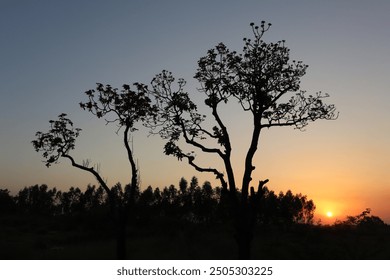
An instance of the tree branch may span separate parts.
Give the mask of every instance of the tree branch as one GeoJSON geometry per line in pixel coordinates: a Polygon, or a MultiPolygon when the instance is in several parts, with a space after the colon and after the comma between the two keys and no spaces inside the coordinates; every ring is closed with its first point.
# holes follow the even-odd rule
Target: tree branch
{"type": "Polygon", "coordinates": [[[116,202],[110,189],[99,174],[99,173],[95,171],[93,167],[87,167],[80,164],[76,163],[72,156],[71,156],[67,154],[62,154],[61,156],[65,158],[67,158],[71,161],[72,165],[73,166],[80,169],[88,172],[95,176],[95,177],[100,184],[106,192],[109,198],[110,202],[109,204],[110,204],[111,211],[114,215],[114,211],[116,204],[116,202]]]}
{"type": "Polygon", "coordinates": [[[222,188],[226,191],[227,191],[227,184],[224,178],[224,175],[216,169],[214,168],[205,168],[201,167],[195,163],[194,162],[194,157],[189,155],[183,154],[181,155],[186,158],[187,158],[189,164],[195,168],[198,172],[208,172],[213,173],[217,176],[215,177],[220,180],[222,188]]]}
{"type": "Polygon", "coordinates": [[[200,149],[204,152],[211,153],[215,153],[219,155],[222,159],[224,157],[224,153],[219,149],[215,148],[208,148],[196,141],[192,138],[192,139],[189,138],[186,130],[185,125],[183,121],[181,121],[181,125],[183,136],[187,143],[192,145],[200,149]]]}

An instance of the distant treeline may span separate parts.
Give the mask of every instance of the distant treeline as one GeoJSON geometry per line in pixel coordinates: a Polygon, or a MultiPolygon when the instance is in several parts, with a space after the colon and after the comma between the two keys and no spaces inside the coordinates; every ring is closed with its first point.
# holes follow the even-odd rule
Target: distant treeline
{"type": "MultiPolygon", "coordinates": [[[[221,192],[221,187],[212,187],[211,183],[207,181],[200,186],[196,177],[192,177],[189,183],[186,179],[181,178],[178,188],[172,185],[163,189],[148,187],[142,191],[137,189],[133,205],[129,211],[130,217],[140,222],[147,222],[151,220],[168,218],[195,223],[200,223],[220,221],[230,219],[229,207],[227,205],[228,201],[221,192]]],[[[37,214],[55,216],[59,215],[70,216],[94,212],[99,213],[105,213],[109,211],[108,198],[103,188],[90,185],[83,191],[77,187],[72,187],[67,191],[61,191],[43,184],[23,188],[13,197],[8,189],[0,189],[0,215],[7,212],[37,214]]],[[[264,187],[262,196],[258,208],[258,223],[263,224],[290,224],[297,223],[312,224],[315,208],[314,202],[301,194],[293,194],[290,190],[285,193],[281,192],[278,194],[264,187]]],[[[117,183],[113,188],[116,198],[120,202],[126,199],[129,187],[117,183]]]]}
{"type": "MultiPolygon", "coordinates": [[[[110,205],[104,188],[90,185],[83,190],[74,186],[65,192],[43,185],[34,185],[22,189],[13,196],[8,189],[0,189],[0,259],[116,259],[115,243],[110,205]]],[[[214,187],[207,181],[200,185],[195,176],[189,181],[182,178],[177,187],[173,185],[162,188],[149,187],[143,190],[137,190],[134,200],[127,209],[128,217],[126,221],[128,258],[136,259],[235,259],[237,254],[233,232],[234,219],[228,204],[230,200],[219,187],[214,187]]],[[[256,241],[253,245],[253,259],[388,259],[390,251],[390,227],[378,217],[371,215],[369,208],[356,216],[349,216],[343,221],[339,221],[331,226],[319,225],[313,221],[315,206],[312,200],[301,194],[293,194],[291,191],[276,193],[264,187],[257,209],[256,241]]],[[[130,198],[128,185],[123,187],[118,183],[113,188],[119,207],[130,198]]]]}

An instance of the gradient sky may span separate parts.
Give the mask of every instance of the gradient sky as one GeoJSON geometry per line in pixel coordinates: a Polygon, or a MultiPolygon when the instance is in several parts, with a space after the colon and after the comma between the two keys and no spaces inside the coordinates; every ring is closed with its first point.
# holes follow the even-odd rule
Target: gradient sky
{"type": "MultiPolygon", "coordinates": [[[[68,113],[76,126],[83,129],[72,155],[80,162],[85,158],[101,164],[101,173],[110,185],[120,182],[126,185],[130,180],[130,171],[121,137],[115,134],[116,128],[79,109],[78,102],[85,100],[84,91],[94,87],[96,82],[109,83],[115,87],[138,81],[147,83],[164,68],[189,81],[187,90],[202,107],[202,95],[196,92],[197,84],[193,77],[198,59],[219,42],[225,42],[230,49],[240,51],[242,47],[242,38],[250,35],[249,23],[264,20],[274,24],[265,37],[266,41],[286,40],[286,44],[291,50],[291,59],[303,60],[309,67],[301,85],[308,93],[327,92],[332,96],[326,101],[336,105],[340,115],[337,121],[320,121],[310,124],[304,132],[288,128],[277,128],[263,131],[255,160],[254,185],[258,179],[270,178],[268,187],[278,193],[290,189],[295,193],[304,193],[317,204],[317,217],[326,222],[325,211],[333,211],[335,218],[342,219],[347,215],[356,215],[369,206],[373,213],[390,223],[390,121],[389,75],[390,71],[390,1],[344,1],[336,0],[318,1],[240,0],[154,1],[144,0],[112,1],[92,0],[42,1],[0,0],[0,95],[0,188],[7,188],[14,192],[25,186],[45,183],[65,190],[74,185],[85,188],[88,183],[96,183],[91,176],[71,167],[67,160],[48,169],[43,165],[41,156],[30,145],[36,131],[48,130],[48,121],[63,112],[68,113]]],[[[216,183],[213,177],[197,173],[185,163],[162,155],[163,142],[157,137],[148,137],[144,130],[134,136],[134,147],[141,171],[142,186],[162,187],[177,183],[182,176],[189,179],[195,174],[200,181],[209,180],[216,183]]],[[[233,156],[237,179],[241,180],[245,154],[249,143],[250,117],[240,111],[240,107],[232,102],[224,111],[224,118],[233,139],[233,156]]],[[[200,158],[206,165],[221,166],[213,158],[200,158]]]]}

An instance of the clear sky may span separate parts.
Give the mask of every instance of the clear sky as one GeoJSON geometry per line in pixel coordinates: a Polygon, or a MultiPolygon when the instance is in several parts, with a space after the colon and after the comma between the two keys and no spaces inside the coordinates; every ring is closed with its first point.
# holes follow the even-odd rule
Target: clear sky
{"type": "MultiPolygon", "coordinates": [[[[67,160],[47,169],[31,144],[36,131],[48,130],[48,121],[63,112],[68,113],[76,126],[83,129],[72,155],[79,161],[89,159],[101,165],[101,173],[110,185],[120,182],[126,185],[130,180],[130,171],[121,137],[115,134],[116,129],[79,108],[78,103],[85,100],[84,91],[93,88],[96,82],[109,83],[116,87],[138,81],[147,83],[164,68],[188,81],[188,91],[202,108],[201,94],[196,91],[197,84],[193,77],[198,59],[219,42],[224,42],[231,49],[242,50],[242,38],[250,35],[249,23],[264,20],[274,24],[266,36],[265,41],[286,40],[286,44],[291,50],[291,58],[303,61],[310,66],[300,85],[309,93],[328,92],[331,96],[327,101],[336,105],[340,115],[337,121],[320,121],[310,124],[304,132],[288,128],[277,128],[263,132],[255,159],[254,185],[258,179],[270,178],[268,187],[276,192],[290,190],[303,193],[316,202],[318,218],[331,210],[338,219],[359,213],[369,206],[373,213],[390,223],[390,171],[390,102],[389,85],[390,63],[390,0],[359,1],[336,0],[318,1],[242,0],[238,1],[214,0],[181,1],[133,0],[123,1],[83,0],[39,0],[0,0],[0,130],[0,187],[16,191],[25,186],[44,183],[64,189],[74,186],[85,188],[88,183],[95,183],[94,178],[72,167],[67,160]]],[[[162,155],[163,142],[157,137],[148,137],[144,130],[134,136],[134,147],[141,171],[142,186],[162,187],[177,183],[182,176],[188,179],[194,174],[201,180],[215,181],[213,177],[200,174],[181,161],[162,155]]],[[[233,156],[237,179],[241,179],[245,153],[249,144],[250,124],[249,116],[241,112],[239,106],[232,103],[223,115],[233,139],[233,156]]],[[[212,158],[203,158],[204,164],[221,166],[212,158]]]]}

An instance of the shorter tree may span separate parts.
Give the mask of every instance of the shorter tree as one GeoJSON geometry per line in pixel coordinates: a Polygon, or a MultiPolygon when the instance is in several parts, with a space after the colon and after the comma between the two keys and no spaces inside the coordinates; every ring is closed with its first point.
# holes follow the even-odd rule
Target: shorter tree
{"type": "Polygon", "coordinates": [[[58,163],[60,158],[65,158],[69,159],[74,167],[92,174],[107,193],[109,202],[111,215],[115,228],[118,232],[117,237],[117,257],[121,259],[126,256],[124,244],[125,245],[122,234],[118,233],[123,226],[118,214],[120,207],[111,190],[95,168],[93,167],[89,167],[89,162],[85,161],[81,164],[75,161],[75,159],[68,153],[75,148],[75,142],[80,133],[81,129],[73,127],[73,122],[68,118],[66,114],[63,113],[59,115],[57,120],[50,120],[50,129],[46,133],[38,131],[36,134],[37,139],[32,141],[33,146],[37,152],[41,152],[46,166],[49,167],[53,164],[58,163]]]}
{"type": "Polygon", "coordinates": [[[119,128],[117,132],[124,126],[123,139],[131,169],[131,182],[125,189],[125,194],[121,188],[114,188],[110,189],[100,175],[98,170],[93,167],[89,167],[89,161],[85,161],[81,164],[76,162],[69,152],[75,148],[75,141],[82,129],[73,127],[73,122],[64,114],[59,115],[58,120],[50,121],[51,128],[48,133],[36,132],[37,139],[32,142],[37,152],[42,152],[47,167],[56,162],[62,157],[69,159],[74,167],[90,173],[94,176],[107,193],[111,211],[117,233],[117,252],[118,258],[123,259],[126,257],[126,233],[127,213],[134,204],[135,195],[138,188],[139,183],[137,166],[129,141],[132,132],[136,131],[135,124],[148,118],[153,116],[154,107],[150,105],[151,101],[147,95],[147,90],[145,85],[135,83],[136,90],[132,90],[129,85],[125,84],[120,92],[116,88],[98,83],[96,89],[92,89],[85,92],[88,98],[87,103],[80,102],[80,107],[90,112],[99,118],[105,117],[106,123],[116,123],[119,128]]]}
{"type": "MultiPolygon", "coordinates": [[[[83,164],[77,163],[71,155],[68,153],[75,148],[75,142],[80,133],[81,129],[73,127],[73,122],[69,119],[65,113],[59,115],[57,120],[50,120],[50,129],[46,133],[38,131],[36,134],[37,139],[32,141],[33,146],[37,152],[42,152],[42,156],[45,158],[44,162],[47,167],[50,167],[53,163],[57,163],[61,157],[69,159],[74,167],[90,173],[95,177],[107,193],[110,194],[110,190],[101,176],[100,176],[98,171],[93,167],[89,167],[89,161],[84,161],[83,164]]],[[[114,201],[109,201],[113,205],[114,201]]],[[[109,199],[113,199],[109,195],[109,199]]]]}
{"type": "Polygon", "coordinates": [[[69,152],[75,148],[75,142],[80,133],[81,129],[73,127],[73,122],[69,119],[65,113],[59,115],[57,120],[50,120],[50,129],[46,133],[39,131],[35,134],[37,139],[32,141],[33,146],[37,152],[41,152],[45,160],[43,161],[48,168],[53,164],[57,164],[61,157],[69,159],[74,167],[90,173],[94,176],[107,193],[109,197],[111,207],[114,207],[115,203],[110,194],[110,189],[94,167],[89,167],[89,161],[85,161],[81,164],[76,162],[69,152]]]}

